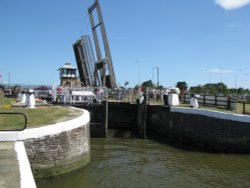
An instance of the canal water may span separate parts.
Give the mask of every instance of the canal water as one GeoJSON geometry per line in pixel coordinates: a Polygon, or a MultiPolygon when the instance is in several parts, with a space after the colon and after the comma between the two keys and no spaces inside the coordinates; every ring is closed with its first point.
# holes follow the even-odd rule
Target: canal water
{"type": "Polygon", "coordinates": [[[170,187],[210,188],[218,187],[222,188],[235,187],[250,187],[250,155],[226,154],[210,153],[189,149],[178,148],[164,143],[154,141],[150,139],[122,138],[91,138],[91,162],[84,168],[75,172],[62,176],[37,182],[38,188],[127,188],[161,188],[170,187]]]}

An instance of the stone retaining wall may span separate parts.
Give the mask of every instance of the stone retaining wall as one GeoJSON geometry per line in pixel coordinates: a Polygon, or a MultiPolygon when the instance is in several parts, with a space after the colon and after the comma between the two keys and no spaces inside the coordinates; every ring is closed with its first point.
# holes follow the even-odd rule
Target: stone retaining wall
{"type": "Polygon", "coordinates": [[[0,132],[0,141],[22,141],[24,142],[28,157],[30,161],[33,173],[36,178],[43,178],[66,173],[77,169],[82,167],[88,163],[90,159],[90,133],[89,122],[90,120],[88,111],[82,109],[83,113],[81,116],[74,119],[42,127],[37,128],[29,129],[19,132],[0,132]]]}
{"type": "Polygon", "coordinates": [[[151,106],[149,109],[148,118],[148,122],[147,127],[149,131],[168,137],[170,139],[177,140],[182,143],[190,145],[195,145],[207,149],[224,152],[250,153],[250,116],[240,115],[208,110],[175,107],[167,108],[169,107],[151,106]]]}

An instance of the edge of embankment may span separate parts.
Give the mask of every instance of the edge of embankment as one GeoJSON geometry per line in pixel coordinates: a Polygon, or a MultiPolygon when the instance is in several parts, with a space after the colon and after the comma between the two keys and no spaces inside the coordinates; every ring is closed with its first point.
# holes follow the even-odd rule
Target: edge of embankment
{"type": "MultiPolygon", "coordinates": [[[[36,178],[41,178],[64,174],[82,167],[88,163],[90,159],[90,135],[89,126],[90,116],[88,111],[81,109],[73,108],[83,112],[80,116],[63,122],[61,121],[54,124],[48,125],[41,127],[27,129],[19,132],[15,131],[8,131],[0,132],[0,141],[5,142],[16,142],[15,149],[17,152],[20,168],[20,173],[22,172],[30,174],[26,168],[31,167],[33,176],[36,178]],[[26,161],[24,155],[28,156],[26,161]]],[[[24,187],[31,187],[28,182],[33,182],[30,180],[26,181],[23,175],[21,173],[20,181],[24,182],[24,187]]]]}

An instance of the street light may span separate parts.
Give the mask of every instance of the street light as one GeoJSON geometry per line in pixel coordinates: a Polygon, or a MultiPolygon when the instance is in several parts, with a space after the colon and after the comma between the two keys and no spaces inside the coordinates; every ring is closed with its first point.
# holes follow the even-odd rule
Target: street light
{"type": "Polygon", "coordinates": [[[247,72],[245,75],[247,76],[246,80],[245,78],[246,86],[245,85],[244,83],[244,88],[247,89],[249,80],[248,77],[248,76],[250,76],[247,72]]]}
{"type": "Polygon", "coordinates": [[[140,63],[137,59],[136,62],[138,65],[138,86],[140,86],[140,63]]]}
{"type": "Polygon", "coordinates": [[[159,69],[161,69],[157,66],[156,66],[152,68],[152,73],[153,71],[152,76],[153,74],[153,80],[154,78],[154,69],[157,69],[157,87],[159,87],[159,69]]]}
{"type": "Polygon", "coordinates": [[[222,83],[222,68],[218,68],[220,69],[220,83],[222,83]]]}
{"type": "Polygon", "coordinates": [[[10,87],[10,72],[8,72],[8,84],[10,87]]]}
{"type": "Polygon", "coordinates": [[[210,73],[209,74],[209,85],[211,82],[211,70],[207,69],[206,68],[206,72],[210,73]]]}
{"type": "Polygon", "coordinates": [[[154,68],[156,67],[152,67],[152,81],[154,85],[154,68]]]}
{"type": "Polygon", "coordinates": [[[156,66],[157,70],[157,87],[159,87],[159,68],[160,67],[156,66]]]}
{"type": "Polygon", "coordinates": [[[140,63],[137,59],[136,62],[138,65],[138,99],[140,99],[140,63]]]}
{"type": "Polygon", "coordinates": [[[235,73],[235,89],[239,88],[238,87],[238,74],[236,73],[243,71],[240,69],[238,70],[236,70],[235,73]]]}

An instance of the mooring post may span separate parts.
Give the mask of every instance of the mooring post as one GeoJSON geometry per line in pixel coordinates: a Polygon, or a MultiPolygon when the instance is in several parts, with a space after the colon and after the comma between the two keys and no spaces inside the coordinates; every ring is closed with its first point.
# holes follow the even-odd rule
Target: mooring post
{"type": "Polygon", "coordinates": [[[141,138],[145,139],[146,137],[146,128],[147,112],[147,106],[146,101],[143,101],[141,104],[139,99],[137,99],[137,128],[140,139],[141,138]]]}
{"type": "Polygon", "coordinates": [[[103,104],[103,124],[105,131],[104,129],[105,133],[104,134],[106,138],[108,135],[108,101],[104,101],[102,102],[103,104]]]}

